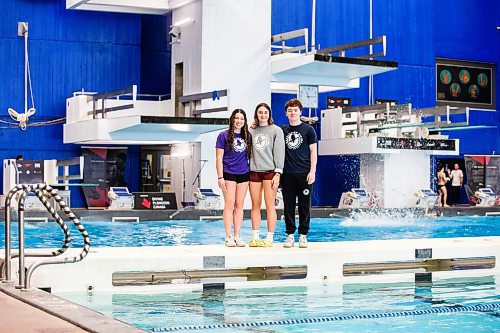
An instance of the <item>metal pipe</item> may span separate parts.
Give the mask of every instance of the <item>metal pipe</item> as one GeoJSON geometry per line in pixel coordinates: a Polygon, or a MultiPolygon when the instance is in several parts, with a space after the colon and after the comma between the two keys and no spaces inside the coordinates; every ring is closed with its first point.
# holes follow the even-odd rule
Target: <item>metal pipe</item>
{"type": "Polygon", "coordinates": [[[18,261],[19,267],[18,265],[19,273],[18,271],[19,279],[19,283],[15,288],[23,288],[25,284],[26,275],[25,264],[25,256],[24,249],[25,245],[24,238],[24,204],[26,196],[28,192],[26,189],[21,195],[19,200],[18,207],[18,241],[19,247],[18,245],[19,256],[18,261]]]}
{"type": "MultiPolygon", "coordinates": [[[[369,0],[369,39],[373,39],[373,5],[372,0],[369,0]]],[[[374,88],[373,75],[369,75],[369,103],[367,104],[373,105],[374,103],[374,88]]],[[[371,43],[369,46],[369,55],[373,54],[373,46],[371,43]]],[[[370,57],[370,60],[374,59],[370,57]]]]}
{"type": "Polygon", "coordinates": [[[28,110],[28,26],[23,23],[24,28],[25,28],[24,32],[25,50],[25,63],[24,84],[25,101],[24,105],[25,107],[24,110],[25,114],[27,114],[28,110]]]}
{"type": "Polygon", "coordinates": [[[10,226],[11,222],[10,215],[10,203],[12,195],[10,191],[7,195],[5,203],[5,222],[4,231],[5,243],[5,253],[3,269],[4,269],[4,282],[12,282],[11,275],[11,257],[10,226]]]}
{"type": "Polygon", "coordinates": [[[316,27],[315,29],[316,21],[316,0],[312,0],[312,12],[311,35],[311,52],[314,53],[315,53],[316,45],[315,37],[315,33],[316,27]]]}

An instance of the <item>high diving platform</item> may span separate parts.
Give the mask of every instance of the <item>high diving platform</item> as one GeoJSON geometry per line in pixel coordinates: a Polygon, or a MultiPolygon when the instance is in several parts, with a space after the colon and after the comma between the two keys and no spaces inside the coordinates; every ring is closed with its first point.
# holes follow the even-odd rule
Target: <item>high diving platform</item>
{"type": "Polygon", "coordinates": [[[272,36],[271,41],[271,48],[276,50],[271,52],[271,88],[274,93],[295,93],[298,89],[298,85],[314,85],[319,87],[319,93],[346,89],[359,88],[361,78],[392,71],[398,69],[398,63],[394,61],[377,60],[373,58],[386,55],[386,36],[379,37],[317,50],[309,46],[308,29],[304,28],[272,36]],[[380,52],[347,57],[345,52],[365,47],[375,47],[381,48],[380,52]],[[287,46],[286,41],[294,43],[299,38],[299,46],[287,46]]]}
{"type": "Polygon", "coordinates": [[[64,126],[64,143],[103,144],[161,144],[199,140],[199,136],[203,134],[226,129],[229,123],[227,118],[203,117],[205,113],[227,111],[227,90],[182,96],[178,106],[174,106],[172,101],[162,96],[143,95],[137,94],[137,86],[133,86],[122,89],[100,93],[79,91],[73,93],[73,97],[67,99],[66,122],[64,126]],[[219,107],[207,109],[201,109],[201,100],[214,100],[219,107]]]}

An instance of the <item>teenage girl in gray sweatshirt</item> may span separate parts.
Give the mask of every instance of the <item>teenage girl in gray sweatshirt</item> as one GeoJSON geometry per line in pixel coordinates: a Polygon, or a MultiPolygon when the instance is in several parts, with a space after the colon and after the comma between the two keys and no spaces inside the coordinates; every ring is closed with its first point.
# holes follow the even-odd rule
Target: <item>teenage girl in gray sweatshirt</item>
{"type": "Polygon", "coordinates": [[[254,119],[254,123],[249,130],[252,137],[252,152],[250,162],[250,192],[252,203],[252,210],[251,215],[253,236],[249,246],[252,247],[271,247],[273,243],[273,237],[276,225],[277,217],[275,206],[275,201],[281,175],[283,171],[285,154],[285,145],[283,132],[281,128],[275,125],[273,120],[270,106],[265,103],[261,103],[255,108],[254,119]],[[262,192],[264,192],[264,197],[266,209],[268,233],[266,238],[260,240],[259,236],[259,232],[261,217],[262,192]]]}

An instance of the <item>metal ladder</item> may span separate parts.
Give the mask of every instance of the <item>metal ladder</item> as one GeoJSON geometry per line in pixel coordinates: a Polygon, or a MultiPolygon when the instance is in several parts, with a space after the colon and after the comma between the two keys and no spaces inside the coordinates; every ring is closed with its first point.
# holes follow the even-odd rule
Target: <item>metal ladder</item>
{"type": "Polygon", "coordinates": [[[12,281],[11,263],[12,259],[18,257],[19,269],[19,284],[14,287],[19,289],[31,289],[30,281],[34,270],[41,265],[72,263],[78,262],[85,258],[89,251],[90,247],[90,238],[86,230],[75,215],[68,207],[57,191],[57,190],[46,184],[34,184],[28,185],[20,184],[11,189],[6,197],[5,204],[5,256],[2,270],[0,265],[0,273],[3,273],[2,277],[2,281],[6,283],[14,282],[12,281]],[[64,243],[60,249],[47,253],[25,253],[24,234],[24,213],[25,209],[24,204],[26,197],[28,193],[34,193],[64,232],[64,243]],[[55,257],[64,253],[70,247],[71,238],[69,229],[55,209],[49,203],[47,197],[52,197],[61,209],[74,224],[83,237],[84,241],[84,246],[81,253],[78,256],[34,262],[26,270],[25,265],[25,257],[55,257]],[[11,235],[10,231],[11,223],[11,208],[13,196],[19,193],[18,208],[18,216],[19,250],[17,254],[11,254],[11,235]]]}

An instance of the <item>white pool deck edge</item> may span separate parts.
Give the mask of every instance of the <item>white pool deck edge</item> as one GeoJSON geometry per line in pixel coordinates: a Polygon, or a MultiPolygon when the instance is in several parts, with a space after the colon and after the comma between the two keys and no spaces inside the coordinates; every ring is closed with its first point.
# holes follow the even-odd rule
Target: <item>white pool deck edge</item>
{"type": "MultiPolygon", "coordinates": [[[[90,286],[95,291],[110,291],[114,293],[146,293],[195,291],[203,289],[203,283],[150,285],[142,286],[112,286],[112,273],[120,272],[199,270],[208,269],[204,264],[204,256],[223,257],[223,269],[239,269],[251,267],[307,265],[307,278],[264,281],[248,281],[244,278],[220,278],[215,281],[207,280],[202,283],[217,282],[224,282],[226,289],[303,285],[310,283],[333,283],[337,284],[366,283],[415,282],[415,272],[400,272],[389,274],[343,276],[343,265],[347,263],[361,263],[415,260],[415,249],[432,249],[432,259],[495,257],[495,267],[486,269],[444,271],[431,273],[434,280],[463,277],[477,277],[491,275],[500,275],[497,258],[500,258],[500,236],[488,237],[383,240],[328,242],[309,242],[309,249],[298,248],[297,244],[291,249],[283,248],[281,243],[276,243],[270,248],[228,248],[223,245],[172,246],[154,247],[92,247],[87,257],[82,262],[41,266],[35,270],[31,283],[32,287],[51,288],[52,293],[88,291],[90,286]]],[[[69,257],[79,254],[79,249],[70,249],[62,256],[69,257]]],[[[17,260],[12,260],[12,277],[17,278],[17,260]]],[[[27,263],[40,260],[40,258],[26,258],[27,263]]]]}

